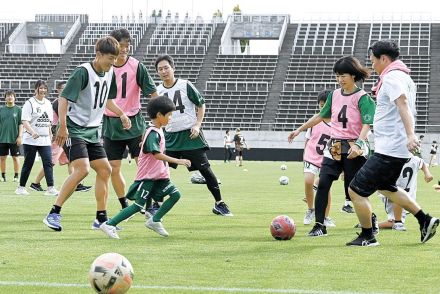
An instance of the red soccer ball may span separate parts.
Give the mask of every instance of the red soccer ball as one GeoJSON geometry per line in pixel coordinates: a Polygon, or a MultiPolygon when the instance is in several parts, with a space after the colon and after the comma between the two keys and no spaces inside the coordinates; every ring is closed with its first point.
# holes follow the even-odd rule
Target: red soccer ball
{"type": "Polygon", "coordinates": [[[272,220],[270,227],[270,230],[273,237],[277,240],[290,240],[295,234],[296,230],[296,226],[293,220],[289,217],[285,215],[281,215],[276,217],[272,220]]]}

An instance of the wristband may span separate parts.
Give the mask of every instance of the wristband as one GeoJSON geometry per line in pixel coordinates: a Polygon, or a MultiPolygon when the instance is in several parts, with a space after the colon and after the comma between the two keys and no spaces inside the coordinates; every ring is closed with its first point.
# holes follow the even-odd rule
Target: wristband
{"type": "Polygon", "coordinates": [[[365,145],[365,141],[360,139],[358,139],[355,141],[355,145],[357,146],[361,149],[363,149],[364,145],[365,145]]]}

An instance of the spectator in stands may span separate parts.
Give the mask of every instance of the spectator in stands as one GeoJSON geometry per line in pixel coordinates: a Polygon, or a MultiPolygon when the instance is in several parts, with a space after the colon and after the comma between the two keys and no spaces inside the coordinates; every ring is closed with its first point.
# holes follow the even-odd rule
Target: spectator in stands
{"type": "MultiPolygon", "coordinates": [[[[57,162],[61,165],[67,165],[69,176],[72,172],[72,168],[62,147],[61,147],[53,140],[52,141],[51,149],[52,163],[53,167],[57,162]]],[[[52,124],[52,139],[55,138],[57,125],[58,125],[58,98],[52,102],[53,118],[52,124]]],[[[41,181],[45,176],[44,172],[44,168],[42,168],[39,173],[36,177],[35,181],[30,185],[30,188],[35,191],[44,191],[41,185],[41,181]]],[[[77,186],[75,191],[84,192],[91,190],[92,186],[86,186],[81,183],[77,186]]],[[[65,85],[66,81],[62,81],[57,84],[57,89],[58,97],[60,96],[65,85]]]]}
{"type": "Polygon", "coordinates": [[[224,140],[224,162],[230,162],[233,156],[234,142],[231,137],[229,133],[230,131],[228,130],[227,129],[223,138],[224,140]]]}
{"type": "MultiPolygon", "coordinates": [[[[176,109],[169,123],[165,128],[166,150],[166,155],[176,158],[185,158],[191,160],[191,167],[187,168],[190,171],[198,170],[202,176],[206,179],[207,186],[216,201],[212,210],[214,214],[225,216],[233,216],[226,204],[222,199],[218,181],[211,168],[206,153],[209,148],[208,144],[203,135],[201,128],[205,113],[205,102],[203,97],[189,80],[178,79],[174,76],[175,70],[175,66],[173,58],[168,55],[159,55],[155,62],[155,68],[162,82],[157,89],[159,95],[168,97],[175,103],[176,109]]],[[[170,164],[171,167],[178,168],[176,164],[170,164]]]]}
{"type": "Polygon", "coordinates": [[[12,156],[14,169],[14,174],[13,181],[18,183],[19,161],[19,147],[22,143],[23,126],[22,123],[22,112],[21,108],[15,105],[16,96],[14,91],[8,89],[4,95],[6,101],[6,105],[0,108],[0,163],[2,176],[0,181],[6,182],[6,160],[9,153],[12,156]]]}
{"type": "Polygon", "coordinates": [[[239,128],[237,128],[235,132],[234,138],[233,140],[235,144],[236,161],[236,165],[238,166],[242,166],[243,164],[243,152],[244,148],[245,148],[249,149],[245,140],[239,128]]]}
{"type": "Polygon", "coordinates": [[[416,91],[417,87],[409,75],[410,70],[402,61],[398,60],[400,49],[393,41],[381,40],[374,43],[369,49],[372,66],[379,75],[378,81],[372,89],[376,93],[377,111],[374,116],[375,152],[357,173],[350,184],[349,192],[362,228],[361,234],[355,239],[346,245],[351,246],[375,246],[379,245],[372,233],[371,212],[371,206],[368,197],[377,190],[383,195],[408,211],[416,217],[419,223],[422,243],[426,242],[436,233],[436,229],[440,222],[438,218],[427,215],[416,202],[412,200],[406,191],[396,186],[396,182],[399,177],[403,167],[420,146],[419,141],[414,132],[414,127],[416,108],[416,91]]]}
{"type": "MultiPolygon", "coordinates": [[[[355,57],[348,56],[338,59],[333,67],[333,71],[336,75],[336,79],[341,88],[335,90],[330,93],[324,106],[319,113],[314,116],[288,136],[289,143],[304,130],[314,126],[321,122],[326,118],[331,118],[331,137],[327,147],[324,151],[324,156],[320,172],[320,177],[315,199],[315,225],[308,235],[312,237],[327,235],[327,231],[324,223],[326,210],[328,202],[328,194],[332,185],[333,181],[337,180],[342,171],[344,172],[344,187],[347,194],[349,184],[356,173],[365,162],[368,155],[366,139],[372,123],[375,110],[375,103],[365,91],[357,87],[356,82],[364,80],[369,77],[369,69],[365,68],[355,57]]],[[[344,206],[351,205],[350,201],[346,199],[344,206]]]]}
{"type": "Polygon", "coordinates": [[[120,202],[122,209],[129,205],[125,196],[125,189],[126,183],[121,171],[121,166],[124,153],[127,148],[131,157],[137,162],[140,150],[140,146],[142,141],[142,136],[146,128],[145,120],[141,112],[141,90],[145,97],[151,96],[156,97],[157,95],[156,88],[153,81],[144,65],[133,57],[129,56],[130,51],[131,39],[130,33],[127,29],[121,28],[111,32],[111,36],[115,38],[119,43],[119,53],[113,68],[118,89],[114,102],[120,107],[129,118],[132,126],[130,130],[125,130],[118,115],[107,109],[104,111],[103,122],[103,144],[109,161],[112,168],[111,181],[116,194],[120,202]]]}
{"type": "Polygon", "coordinates": [[[111,168],[104,149],[99,141],[98,130],[102,120],[104,108],[108,108],[119,116],[125,129],[130,129],[131,122],[127,115],[112,101],[116,97],[117,89],[113,67],[119,53],[119,44],[115,38],[109,36],[98,39],[95,46],[96,56],[92,62],[82,64],[75,69],[69,78],[58,102],[59,127],[56,137],[57,144],[63,147],[73,169],[72,174],[67,177],[53,206],[43,221],[48,227],[56,231],[61,231],[61,208],[75,190],[78,185],[88,174],[90,167],[96,171],[95,194],[97,207],[96,218],[92,225],[92,229],[98,229],[101,224],[107,220],[106,206],[108,195],[108,188],[111,172],[111,168]]]}
{"type": "Polygon", "coordinates": [[[432,143],[430,151],[430,159],[429,166],[431,167],[435,165],[437,165],[437,154],[438,146],[437,141],[434,140],[432,143]]]}
{"type": "MultiPolygon", "coordinates": [[[[303,157],[304,159],[304,183],[305,197],[308,208],[305,215],[303,222],[305,225],[309,225],[313,221],[315,216],[314,201],[314,190],[315,182],[318,183],[320,170],[322,163],[324,151],[331,136],[331,123],[328,117],[321,122],[313,127],[307,129],[305,137],[306,138],[303,157]]],[[[328,217],[331,204],[331,194],[329,190],[328,197],[328,203],[325,212],[324,226],[329,227],[334,227],[335,225],[333,221],[328,217]]],[[[328,90],[323,90],[318,95],[318,101],[319,109],[322,109],[327,99],[327,96],[332,92],[328,90]]]]}
{"type": "Polygon", "coordinates": [[[29,195],[25,187],[35,161],[37,151],[41,158],[46,176],[46,181],[48,188],[44,195],[49,195],[56,196],[58,193],[54,186],[53,167],[51,161],[51,123],[53,119],[53,113],[50,101],[44,97],[47,95],[48,88],[45,81],[38,80],[35,85],[35,96],[27,100],[24,104],[22,111],[22,121],[25,131],[23,135],[24,163],[21,171],[19,187],[14,191],[18,195],[29,195]]]}

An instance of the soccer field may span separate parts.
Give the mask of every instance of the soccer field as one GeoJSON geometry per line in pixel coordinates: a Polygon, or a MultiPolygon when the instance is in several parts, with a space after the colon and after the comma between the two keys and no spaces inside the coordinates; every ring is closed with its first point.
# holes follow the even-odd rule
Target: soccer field
{"type": "MultiPolygon", "coordinates": [[[[172,173],[172,179],[181,192],[182,198],[164,219],[164,225],[170,234],[169,238],[163,238],[144,226],[144,219],[140,214],[121,224],[120,240],[109,239],[102,232],[90,230],[95,216],[95,203],[93,191],[85,193],[75,193],[63,208],[63,232],[54,232],[41,223],[55,199],[32,190],[30,196],[18,196],[13,193],[17,184],[12,182],[0,183],[0,293],[93,293],[87,279],[88,268],[97,256],[106,252],[118,252],[129,259],[134,269],[134,284],[129,293],[440,293],[440,235],[421,245],[417,220],[410,215],[407,219],[407,232],[381,231],[377,238],[382,246],[363,248],[346,247],[345,243],[356,237],[356,215],[339,212],[344,200],[342,182],[335,182],[333,189],[333,204],[330,215],[338,227],[329,229],[328,237],[310,238],[305,235],[312,228],[302,224],[306,206],[303,200],[302,164],[289,162],[287,171],[280,170],[281,162],[246,162],[243,167],[213,161],[213,170],[221,180],[222,194],[235,216],[230,218],[217,216],[212,213],[213,199],[206,187],[189,183],[190,174],[182,167],[172,173]],[[276,241],[270,236],[269,225],[274,216],[287,213],[297,224],[296,236],[291,241],[276,241]],[[290,185],[282,186],[277,183],[281,174],[290,177],[290,185]]],[[[432,183],[426,184],[419,172],[418,199],[426,212],[440,217],[440,195],[433,190],[432,183]]],[[[121,208],[111,187],[108,212],[111,217],[121,208]]],[[[382,202],[375,195],[370,199],[380,221],[385,218],[382,202]]],[[[57,166],[55,172],[56,187],[60,187],[67,173],[66,168],[57,166]]],[[[132,182],[136,166],[123,162],[128,187],[132,182]]],[[[440,168],[433,167],[434,182],[440,179],[440,168]]],[[[33,179],[42,162],[36,162],[29,184],[33,179]]],[[[9,179],[12,179],[12,162],[8,160],[9,179]]],[[[85,184],[93,184],[94,176],[92,171],[85,184]]]]}

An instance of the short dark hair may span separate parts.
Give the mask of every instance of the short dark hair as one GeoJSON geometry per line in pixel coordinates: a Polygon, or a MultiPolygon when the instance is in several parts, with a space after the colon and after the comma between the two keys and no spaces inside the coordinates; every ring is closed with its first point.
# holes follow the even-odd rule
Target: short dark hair
{"type": "Polygon", "coordinates": [[[158,113],[160,113],[163,115],[167,114],[169,112],[176,110],[176,108],[173,101],[167,97],[163,96],[159,96],[155,98],[152,98],[149,102],[147,106],[147,113],[150,119],[154,119],[156,118],[158,113]]]}
{"type": "Polygon", "coordinates": [[[156,59],[155,64],[155,68],[157,72],[158,63],[164,60],[168,61],[168,62],[172,68],[175,68],[174,60],[173,59],[170,55],[165,54],[163,55],[159,55],[156,59]]]}
{"type": "Polygon", "coordinates": [[[59,90],[60,90],[62,86],[66,84],[66,81],[59,81],[56,86],[56,89],[59,90]]]}
{"type": "Polygon", "coordinates": [[[337,74],[349,74],[355,76],[355,82],[367,79],[370,75],[370,69],[362,65],[358,59],[352,56],[345,56],[336,61],[333,67],[333,72],[337,74]]]}
{"type": "Polygon", "coordinates": [[[318,93],[317,101],[319,104],[322,100],[325,103],[327,100],[328,95],[332,92],[332,91],[325,89],[327,90],[324,90],[318,93]]]}
{"type": "Polygon", "coordinates": [[[16,93],[12,90],[6,90],[4,94],[4,98],[6,98],[6,96],[13,95],[15,99],[16,97],[16,93]]]}
{"type": "Polygon", "coordinates": [[[47,88],[48,88],[46,81],[41,80],[37,80],[35,84],[34,90],[35,89],[36,91],[39,87],[44,86],[47,88]]]}
{"type": "Polygon", "coordinates": [[[121,42],[121,40],[126,40],[131,43],[132,39],[131,38],[130,32],[127,29],[123,28],[113,30],[110,34],[110,36],[114,37],[118,42],[121,42]]]}
{"type": "Polygon", "coordinates": [[[117,40],[113,37],[111,36],[107,36],[99,39],[97,41],[95,45],[95,52],[99,52],[102,54],[107,54],[118,55],[119,53],[119,44],[117,40]]]}
{"type": "Polygon", "coordinates": [[[380,40],[375,42],[370,46],[368,50],[370,54],[374,55],[376,58],[380,58],[381,55],[386,55],[393,61],[397,59],[400,55],[400,49],[397,43],[392,40],[380,40]]]}

